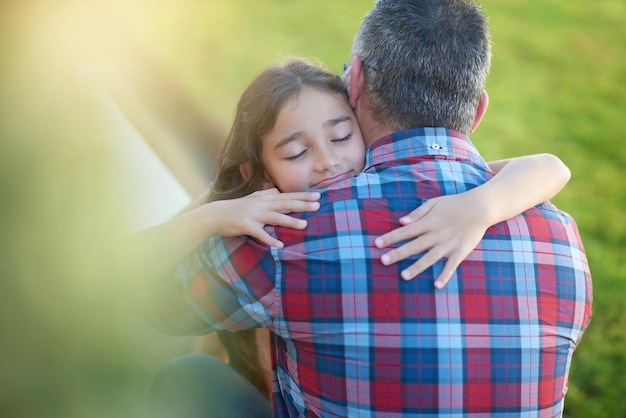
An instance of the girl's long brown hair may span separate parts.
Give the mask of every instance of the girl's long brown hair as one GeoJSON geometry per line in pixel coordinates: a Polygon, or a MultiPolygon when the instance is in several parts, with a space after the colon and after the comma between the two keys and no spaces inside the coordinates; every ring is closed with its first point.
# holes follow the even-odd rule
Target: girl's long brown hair
{"type": "MultiPolygon", "coordinates": [[[[282,65],[271,66],[260,73],[245,90],[239,101],[232,127],[220,157],[217,174],[209,201],[239,198],[261,189],[261,185],[265,180],[265,171],[261,160],[262,140],[273,128],[279,113],[288,100],[300,93],[304,87],[314,88],[325,92],[342,95],[348,101],[347,91],[340,77],[318,64],[314,64],[302,59],[292,59],[282,65]],[[239,168],[244,163],[248,165],[249,171],[245,177],[239,168]]],[[[236,332],[218,331],[218,336],[228,351],[230,365],[255,386],[267,397],[271,396],[270,388],[264,376],[258,350],[255,329],[236,332]]]]}

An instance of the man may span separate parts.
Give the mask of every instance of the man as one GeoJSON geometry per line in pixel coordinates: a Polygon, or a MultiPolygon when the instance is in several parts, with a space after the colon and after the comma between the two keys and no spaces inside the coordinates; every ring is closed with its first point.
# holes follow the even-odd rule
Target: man
{"type": "MultiPolygon", "coordinates": [[[[274,416],[561,416],[571,357],[591,317],[591,280],[584,251],[574,221],[547,202],[489,229],[480,244],[457,269],[455,278],[442,291],[431,285],[443,266],[441,262],[409,282],[397,278],[412,261],[383,266],[373,239],[398,226],[396,220],[420,203],[438,196],[463,192],[487,181],[493,175],[466,135],[478,125],[488,105],[484,87],[490,63],[490,44],[487,21],[475,3],[459,0],[410,1],[379,1],[363,22],[355,39],[349,75],[349,95],[369,150],[364,173],[322,193],[319,212],[300,215],[310,225],[303,232],[276,228],[274,233],[284,244],[283,250],[270,249],[246,239],[212,240],[179,269],[185,300],[176,313],[156,310],[164,328],[189,332],[220,328],[235,329],[268,326],[273,333],[275,371],[274,416]]],[[[164,295],[155,291],[154,306],[164,295]]]]}

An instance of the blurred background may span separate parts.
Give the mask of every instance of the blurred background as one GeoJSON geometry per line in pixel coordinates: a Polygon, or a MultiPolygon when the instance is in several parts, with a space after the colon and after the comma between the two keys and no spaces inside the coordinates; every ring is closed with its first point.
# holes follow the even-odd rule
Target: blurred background
{"type": "MultiPolygon", "coordinates": [[[[228,131],[239,95],[260,69],[282,57],[294,55],[319,58],[338,72],[349,58],[352,39],[361,19],[374,3],[370,0],[228,0],[124,0],[51,0],[46,2],[24,0],[0,2],[0,417],[139,417],[149,381],[165,361],[192,348],[194,339],[166,337],[146,326],[131,297],[141,293],[141,285],[122,273],[134,259],[133,248],[125,243],[127,233],[169,218],[206,187],[214,174],[215,157],[228,131]]],[[[573,359],[565,417],[626,417],[626,266],[624,261],[626,234],[626,151],[623,120],[626,109],[626,5],[622,0],[587,1],[583,0],[482,0],[491,22],[494,58],[488,84],[491,105],[480,129],[471,137],[487,160],[541,152],[555,153],[572,169],[572,180],[553,202],[577,219],[589,258],[594,284],[594,318],[573,359]]]]}

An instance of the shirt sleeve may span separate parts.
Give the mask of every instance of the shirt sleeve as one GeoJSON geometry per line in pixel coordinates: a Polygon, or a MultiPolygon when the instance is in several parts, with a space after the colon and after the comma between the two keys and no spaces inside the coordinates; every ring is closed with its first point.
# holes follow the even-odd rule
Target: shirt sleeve
{"type": "Polygon", "coordinates": [[[275,279],[276,265],[271,248],[248,237],[226,238],[217,236],[210,239],[179,264],[173,277],[166,278],[158,282],[149,293],[149,307],[150,319],[153,325],[165,333],[172,335],[201,335],[217,330],[228,330],[233,331],[270,326],[273,316],[273,307],[275,300],[275,279]]]}

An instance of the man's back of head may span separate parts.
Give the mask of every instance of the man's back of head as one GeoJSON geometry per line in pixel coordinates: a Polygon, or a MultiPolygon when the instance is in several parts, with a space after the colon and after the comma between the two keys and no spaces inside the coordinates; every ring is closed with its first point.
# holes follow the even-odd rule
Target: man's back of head
{"type": "Polygon", "coordinates": [[[479,6],[468,0],[406,0],[394,1],[380,0],[364,19],[355,38],[352,54],[361,58],[372,116],[376,123],[393,131],[418,127],[444,127],[466,133],[470,132],[489,69],[491,53],[488,23],[479,6]]]}

